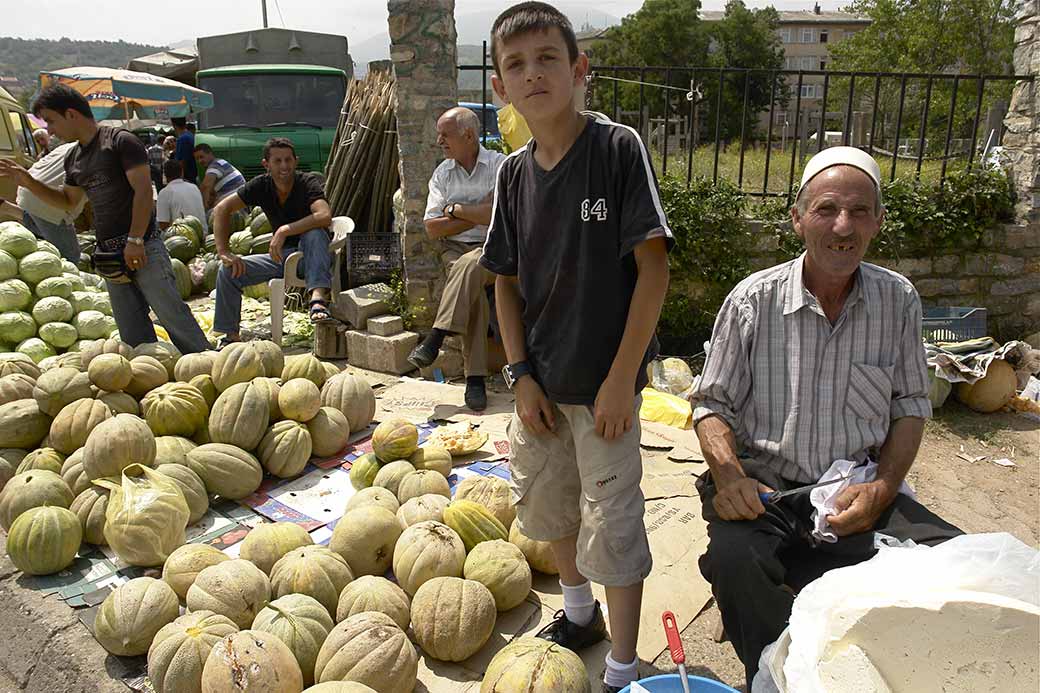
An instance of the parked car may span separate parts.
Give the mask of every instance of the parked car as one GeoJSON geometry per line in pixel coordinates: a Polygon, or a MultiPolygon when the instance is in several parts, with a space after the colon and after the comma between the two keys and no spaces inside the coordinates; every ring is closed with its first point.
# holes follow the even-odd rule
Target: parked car
{"type": "MultiPolygon", "coordinates": [[[[35,161],[39,155],[36,144],[32,136],[33,128],[22,105],[0,86],[0,158],[12,160],[25,168],[29,168],[35,161]]],[[[17,187],[11,179],[0,179],[0,200],[14,200],[17,187]]]]}
{"type": "Polygon", "coordinates": [[[497,143],[501,142],[501,134],[499,130],[497,114],[500,107],[493,104],[482,104],[474,102],[460,102],[459,106],[467,108],[473,112],[482,121],[484,129],[487,133],[485,141],[497,143]]]}

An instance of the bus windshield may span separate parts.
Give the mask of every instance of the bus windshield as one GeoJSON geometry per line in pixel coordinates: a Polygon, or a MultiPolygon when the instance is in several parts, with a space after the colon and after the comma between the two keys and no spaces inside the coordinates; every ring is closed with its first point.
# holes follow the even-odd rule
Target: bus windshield
{"type": "Polygon", "coordinates": [[[203,130],[236,127],[262,128],[272,125],[294,125],[333,128],[337,125],[345,95],[345,86],[342,77],[336,75],[297,73],[276,73],[272,74],[219,75],[200,77],[199,87],[213,93],[214,107],[199,114],[199,128],[203,130]]]}

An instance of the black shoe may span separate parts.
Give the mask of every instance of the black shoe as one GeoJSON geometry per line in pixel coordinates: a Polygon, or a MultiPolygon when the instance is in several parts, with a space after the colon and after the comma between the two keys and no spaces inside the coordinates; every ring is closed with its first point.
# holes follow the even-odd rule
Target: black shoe
{"type": "Polygon", "coordinates": [[[429,338],[416,347],[407,358],[408,362],[419,369],[426,368],[433,364],[437,357],[439,352],[439,347],[431,344],[429,338]]]}
{"type": "Polygon", "coordinates": [[[602,685],[602,693],[620,693],[623,689],[623,687],[612,686],[604,683],[602,685]]]}
{"type": "Polygon", "coordinates": [[[477,411],[484,411],[487,406],[487,397],[484,377],[468,377],[465,393],[465,404],[470,410],[477,411]]]}
{"type": "Polygon", "coordinates": [[[543,638],[576,652],[602,641],[607,638],[607,631],[600,604],[596,600],[593,619],[585,626],[579,626],[569,621],[562,609],[556,612],[553,621],[538,632],[535,637],[543,638]]]}

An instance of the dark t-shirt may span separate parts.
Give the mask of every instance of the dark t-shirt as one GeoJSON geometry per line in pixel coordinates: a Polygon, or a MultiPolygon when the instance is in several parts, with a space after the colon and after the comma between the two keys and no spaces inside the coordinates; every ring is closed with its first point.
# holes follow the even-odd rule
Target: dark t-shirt
{"type": "MultiPolygon", "coordinates": [[[[64,164],[66,185],[83,188],[92,205],[97,239],[103,241],[125,236],[131,230],[134,194],[125,172],[137,166],[149,164],[147,152],[140,140],[130,132],[122,128],[99,126],[96,136],[85,146],[78,144],[68,152],[64,164]]],[[[151,237],[155,232],[154,206],[146,237],[151,237]]]]}
{"type": "MultiPolygon", "coordinates": [[[[259,175],[248,182],[237,191],[240,198],[247,206],[261,206],[274,232],[283,225],[290,224],[312,214],[310,206],[314,201],[326,199],[322,182],[318,174],[296,171],[292,189],[284,204],[280,203],[273,178],[268,174],[259,175]]],[[[298,235],[287,240],[287,244],[298,242],[298,235]]]]}
{"type": "Polygon", "coordinates": [[[194,156],[194,135],[190,131],[186,131],[177,138],[174,158],[182,163],[183,169],[183,178],[188,181],[197,184],[197,166],[194,156]]]}
{"type": "MultiPolygon", "coordinates": [[[[528,361],[548,398],[559,403],[592,405],[620,346],[637,277],[633,248],[646,240],[663,236],[672,245],[672,237],[660,202],[656,180],[646,150],[635,131],[595,113],[563,159],[550,171],[544,171],[534,159],[535,140],[508,157],[500,169],[494,199],[492,219],[481,263],[494,273],[519,277],[528,361]]],[[[656,336],[650,342],[637,378],[637,392],[647,384],[645,364],[658,353],[656,336]]]]}

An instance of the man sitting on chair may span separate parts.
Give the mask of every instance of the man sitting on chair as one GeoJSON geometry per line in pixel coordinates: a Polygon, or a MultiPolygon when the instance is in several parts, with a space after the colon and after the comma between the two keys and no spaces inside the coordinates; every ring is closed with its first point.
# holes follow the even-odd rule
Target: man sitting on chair
{"type": "Polygon", "coordinates": [[[435,170],[429,182],[428,203],[424,221],[428,237],[442,243],[442,258],[449,271],[431,334],[409,355],[408,361],[418,368],[428,367],[436,359],[445,335],[458,333],[462,336],[465,373],[467,377],[465,400],[467,407],[476,411],[485,410],[487,403],[485,381],[488,371],[487,341],[490,311],[486,288],[494,284],[495,276],[479,263],[491,216],[492,198],[499,166],[505,158],[503,154],[485,149],[479,142],[479,119],[468,108],[456,107],[445,112],[437,122],[438,142],[447,157],[435,170]]]}
{"type": "Polygon", "coordinates": [[[287,138],[276,137],[268,140],[263,149],[263,164],[267,172],[253,179],[233,194],[222,199],[215,208],[213,230],[217,253],[223,264],[218,273],[214,329],[224,335],[217,347],[240,340],[240,320],[242,292],[245,287],[283,277],[285,259],[296,250],[303,252],[301,271],[310,294],[310,317],[313,323],[330,320],[328,302],[331,285],[330,226],[332,216],[320,178],[316,174],[298,172],[294,144],[287,138]],[[229,250],[231,214],[257,204],[262,208],[274,231],[268,253],[242,257],[229,250]]]}

